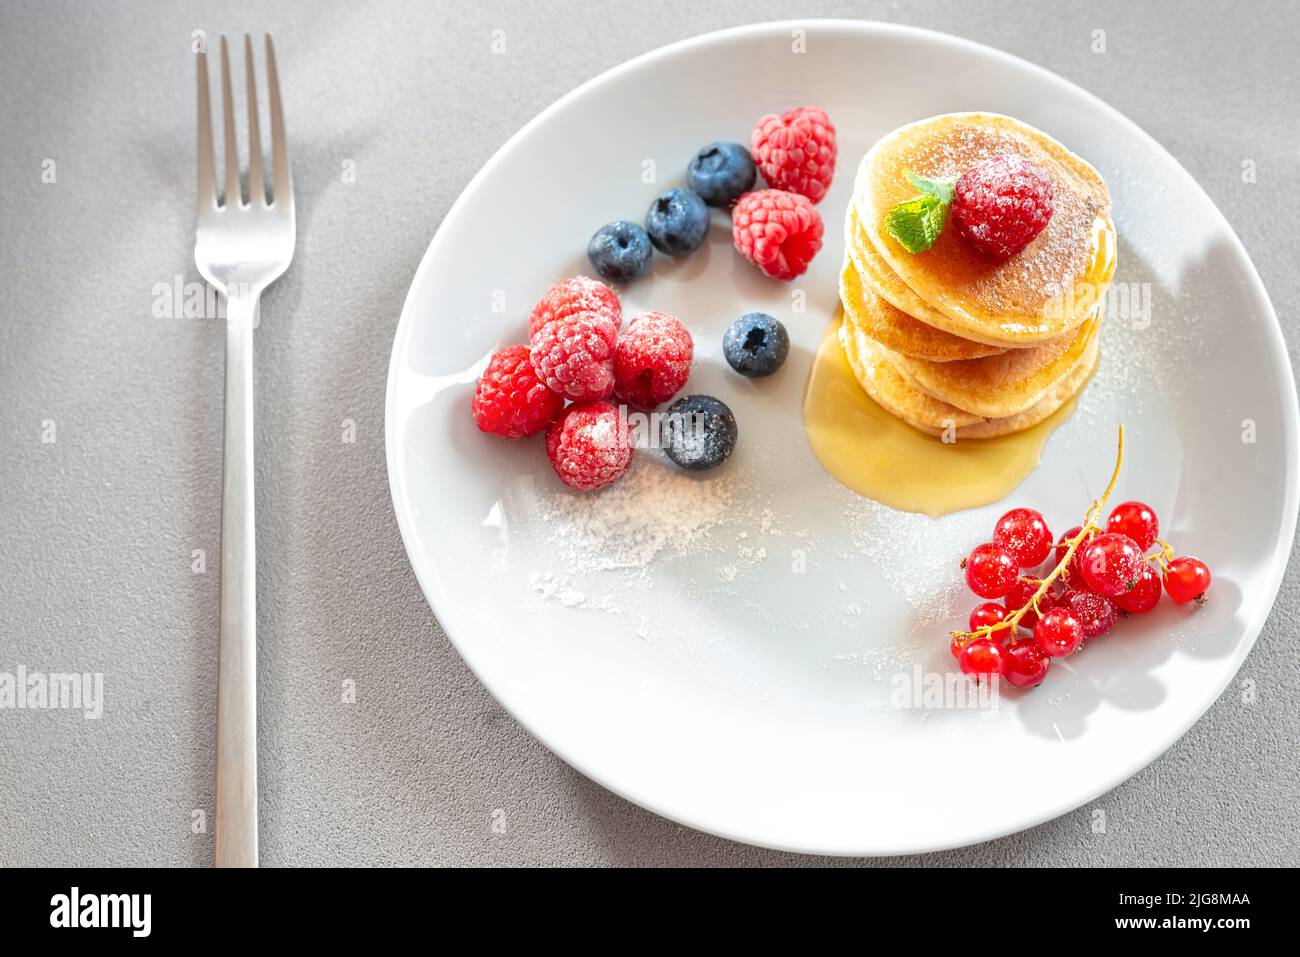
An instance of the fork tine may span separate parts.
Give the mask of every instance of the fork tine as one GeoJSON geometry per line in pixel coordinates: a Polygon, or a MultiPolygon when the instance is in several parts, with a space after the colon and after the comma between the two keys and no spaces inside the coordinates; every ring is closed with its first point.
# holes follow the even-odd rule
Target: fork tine
{"type": "Polygon", "coordinates": [[[271,36],[267,33],[265,40],[269,94],[270,123],[272,143],[272,202],[278,205],[283,204],[291,208],[293,202],[292,185],[282,111],[277,68],[271,36]]]}
{"type": "Polygon", "coordinates": [[[242,202],[242,194],[239,171],[239,161],[234,121],[234,112],[227,41],[224,33],[220,39],[222,78],[224,127],[224,156],[225,164],[223,202],[227,206],[240,206],[242,202]]]}
{"type": "Polygon", "coordinates": [[[197,54],[197,199],[198,211],[202,213],[215,207],[214,162],[209,93],[209,78],[206,51],[201,49],[197,54]]]}
{"type": "Polygon", "coordinates": [[[259,119],[252,43],[250,35],[246,33],[244,54],[246,67],[246,83],[248,107],[249,153],[248,189],[248,203],[253,206],[256,200],[259,205],[266,205],[266,191],[263,177],[259,119]]]}

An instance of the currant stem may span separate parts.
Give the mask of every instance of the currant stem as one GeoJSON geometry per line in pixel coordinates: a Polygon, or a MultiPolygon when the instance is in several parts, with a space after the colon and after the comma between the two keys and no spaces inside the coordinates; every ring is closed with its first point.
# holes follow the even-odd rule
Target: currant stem
{"type": "Polygon", "coordinates": [[[1165,540],[1156,538],[1156,544],[1161,546],[1160,550],[1145,558],[1147,562],[1155,561],[1162,572],[1167,570],[1169,561],[1175,557],[1175,552],[1171,545],[1165,540]]]}
{"type": "MultiPolygon", "coordinates": [[[[1118,431],[1117,457],[1111,477],[1104,491],[1099,498],[1094,500],[1086,513],[1079,533],[1069,540],[1066,552],[1052,571],[1041,582],[1039,587],[1023,607],[996,624],[982,626],[972,632],[953,632],[953,637],[959,641],[963,647],[971,640],[990,636],[994,632],[1003,628],[1014,629],[1031,608],[1037,611],[1038,602],[1049,590],[1051,585],[1068,567],[1078,547],[1092,532],[1101,530],[1098,521],[1106,502],[1116,486],[1123,462],[1124,444],[1124,427],[1120,425],[1118,431]]],[[[1173,551],[1165,542],[1159,542],[1171,555],[1173,551]]],[[[1163,552],[1157,556],[1164,560],[1163,552]]]]}

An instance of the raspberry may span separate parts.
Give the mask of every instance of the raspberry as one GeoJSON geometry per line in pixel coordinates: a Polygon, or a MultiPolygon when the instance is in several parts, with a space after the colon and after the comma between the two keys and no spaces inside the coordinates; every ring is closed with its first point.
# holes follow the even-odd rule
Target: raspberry
{"type": "Polygon", "coordinates": [[[543,326],[550,322],[569,318],[580,312],[590,312],[609,316],[613,320],[610,344],[614,342],[621,319],[621,305],[618,296],[611,288],[597,280],[584,276],[578,276],[561,280],[550,287],[533,308],[529,322],[530,339],[543,326]]]}
{"type": "Polygon", "coordinates": [[[609,398],[614,385],[612,320],[605,314],[579,311],[563,321],[546,323],[534,334],[531,341],[532,365],[538,377],[548,388],[576,402],[609,398]]]}
{"type": "Polygon", "coordinates": [[[550,427],[547,434],[547,455],[559,479],[570,487],[581,490],[595,490],[611,484],[625,472],[632,458],[633,446],[626,420],[620,417],[617,409],[608,402],[597,401],[570,405],[550,427]]]}
{"type": "Polygon", "coordinates": [[[689,332],[676,317],[660,312],[651,312],[632,318],[627,329],[618,339],[615,351],[614,396],[621,401],[642,409],[650,409],[668,400],[680,390],[689,376],[693,355],[693,342],[689,332]]]}
{"type": "Polygon", "coordinates": [[[476,387],[471,404],[472,415],[477,426],[482,431],[511,438],[519,438],[539,433],[553,421],[564,406],[564,399],[539,381],[534,371],[528,346],[514,345],[494,353],[476,387]]]}
{"type": "Polygon", "coordinates": [[[1035,164],[1017,156],[1001,155],[985,160],[963,173],[956,183],[951,215],[959,232],[971,246],[988,256],[997,259],[1006,259],[1020,252],[1044,229],[1053,214],[1054,190],[1048,174],[1035,164]]]}
{"type": "Polygon", "coordinates": [[[810,200],[802,195],[774,189],[766,189],[742,195],[733,212],[733,240],[737,249],[767,275],[777,279],[788,280],[802,274],[821,247],[824,227],[820,216],[810,200]]]}
{"type": "Polygon", "coordinates": [[[815,203],[824,198],[832,180],[837,152],[835,129],[825,112],[815,107],[801,107],[780,115],[770,114],[759,120],[751,136],[753,158],[768,184],[773,187],[805,196],[815,203]]]}

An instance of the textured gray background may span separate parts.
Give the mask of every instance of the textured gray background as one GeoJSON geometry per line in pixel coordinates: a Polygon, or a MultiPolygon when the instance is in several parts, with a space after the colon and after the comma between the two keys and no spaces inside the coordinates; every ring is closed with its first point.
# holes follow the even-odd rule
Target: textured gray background
{"type": "MultiPolygon", "coordinates": [[[[476,170],[519,126],[567,90],[625,59],[698,32],[791,15],[790,5],[763,0],[657,3],[95,3],[5,2],[0,17],[0,435],[0,668],[105,671],[108,706],[99,722],[60,712],[0,712],[0,864],[207,864],[211,837],[190,832],[191,811],[212,806],[222,368],[221,329],[215,321],[152,318],[153,284],[192,278],[193,29],[276,33],[302,219],[295,264],[268,296],[257,341],[262,856],[266,864],[798,864],[816,860],[758,850],[690,831],[622,801],[571,770],[520,729],[468,672],[429,611],[408,566],[391,510],[384,465],[383,398],[390,344],[409,279],[440,219],[476,170]],[[357,680],[360,704],[339,703],[342,679],[357,680]],[[193,549],[210,556],[207,574],[190,572],[193,549]],[[340,442],[342,420],[356,421],[356,444],[340,442]],[[356,160],[357,183],[341,182],[343,160],[356,160]],[[56,422],[57,442],[41,444],[42,421],[56,422]],[[506,31],[507,53],[489,52],[496,29],[506,31]],[[43,160],[55,160],[56,184],[41,183],[43,160]],[[494,808],[505,810],[506,833],[492,831],[494,808]]],[[[800,14],[888,19],[963,35],[1040,63],[1091,90],[1145,127],[1191,171],[1236,227],[1271,292],[1297,362],[1295,199],[1300,163],[1293,113],[1300,94],[1293,40],[1300,28],[1296,5],[1097,2],[1010,5],[954,0],[950,2],[806,3],[800,14]],[[1242,160],[1257,162],[1258,183],[1241,183],[1242,160]],[[1093,30],[1106,30],[1107,52],[1090,52],[1093,30]]],[[[1293,560],[1275,611],[1242,671],[1259,689],[1253,705],[1234,686],[1168,754],[1099,801],[1109,827],[1095,835],[1090,807],[1002,841],[910,861],[925,864],[1234,864],[1295,862],[1300,841],[1300,671],[1294,666],[1300,575],[1293,560]]]]}

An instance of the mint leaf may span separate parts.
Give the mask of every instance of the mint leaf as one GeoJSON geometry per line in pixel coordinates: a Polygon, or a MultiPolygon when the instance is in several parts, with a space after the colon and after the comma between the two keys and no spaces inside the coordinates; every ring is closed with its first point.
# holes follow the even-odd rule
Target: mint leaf
{"type": "Polygon", "coordinates": [[[911,185],[924,195],[934,196],[945,204],[949,204],[953,201],[955,186],[955,179],[935,180],[923,178],[907,170],[905,175],[911,185]]]}
{"type": "Polygon", "coordinates": [[[931,248],[946,224],[950,203],[932,194],[926,194],[898,204],[888,213],[884,224],[886,232],[893,237],[911,254],[918,254],[931,248]]]}
{"type": "Polygon", "coordinates": [[[920,195],[895,205],[887,215],[884,226],[887,233],[892,236],[912,254],[918,254],[931,248],[944,228],[955,191],[955,179],[942,180],[926,179],[906,170],[905,175],[909,183],[919,191],[920,195]]]}

